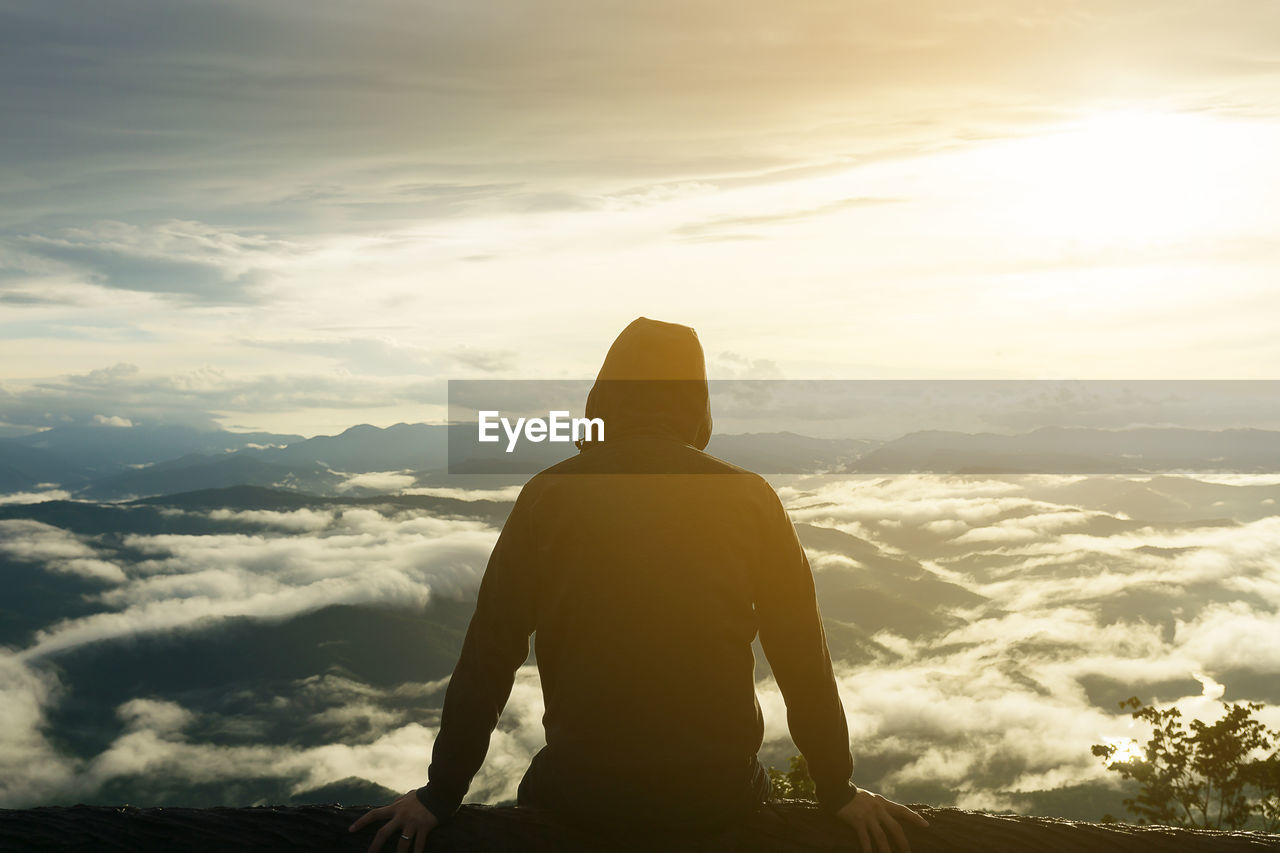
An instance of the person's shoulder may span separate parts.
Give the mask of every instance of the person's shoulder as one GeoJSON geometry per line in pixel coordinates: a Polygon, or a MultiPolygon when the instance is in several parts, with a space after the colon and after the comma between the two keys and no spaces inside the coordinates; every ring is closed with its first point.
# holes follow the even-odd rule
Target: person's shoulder
{"type": "Polygon", "coordinates": [[[766,479],[757,473],[686,444],[665,440],[657,441],[634,455],[605,448],[584,451],[537,472],[526,484],[524,490],[532,495],[540,493],[558,483],[585,475],[600,475],[611,476],[631,474],[704,475],[733,478],[738,486],[772,493],[772,488],[766,479]]]}
{"type": "Polygon", "coordinates": [[[751,508],[768,512],[779,502],[777,493],[765,477],[758,473],[703,451],[691,447],[687,449],[696,461],[689,465],[689,472],[713,477],[727,489],[727,493],[747,502],[743,509],[751,508]]]}
{"type": "Polygon", "coordinates": [[[700,466],[710,473],[739,476],[749,479],[756,485],[768,485],[766,480],[759,474],[748,469],[729,462],[705,451],[688,448],[692,453],[696,454],[701,464],[700,466]]]}
{"type": "Polygon", "coordinates": [[[543,469],[531,477],[525,486],[543,486],[547,483],[563,475],[573,475],[591,472],[589,468],[584,462],[584,453],[580,452],[548,467],[543,469]]]}
{"type": "Polygon", "coordinates": [[[527,502],[532,502],[559,483],[567,479],[572,475],[580,475],[590,473],[589,468],[583,464],[582,454],[579,453],[541,470],[528,479],[521,489],[520,500],[527,502]]]}
{"type": "Polygon", "coordinates": [[[709,472],[733,477],[734,491],[749,496],[752,506],[770,512],[781,506],[781,501],[774,487],[763,475],[714,456],[704,451],[696,451],[704,460],[709,472]]]}

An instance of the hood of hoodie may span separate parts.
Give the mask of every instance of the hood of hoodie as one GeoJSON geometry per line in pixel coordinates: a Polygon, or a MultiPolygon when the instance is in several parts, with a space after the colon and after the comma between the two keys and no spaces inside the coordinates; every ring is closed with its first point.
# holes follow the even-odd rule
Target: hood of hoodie
{"type": "Polygon", "coordinates": [[[629,324],[619,335],[610,348],[587,400],[585,413],[588,418],[602,418],[605,424],[605,440],[636,435],[659,435],[675,439],[702,451],[711,437],[712,422],[703,350],[694,330],[689,327],[640,317],[629,324]]]}

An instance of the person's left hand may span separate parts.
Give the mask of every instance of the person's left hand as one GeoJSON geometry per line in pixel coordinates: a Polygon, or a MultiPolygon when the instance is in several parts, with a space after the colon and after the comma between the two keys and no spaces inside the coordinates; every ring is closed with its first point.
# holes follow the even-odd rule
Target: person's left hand
{"type": "Polygon", "coordinates": [[[860,789],[852,799],[837,812],[837,817],[853,827],[857,832],[862,853],[911,853],[909,843],[898,820],[909,821],[923,827],[929,827],[927,820],[907,806],[894,802],[866,789],[860,789]]]}
{"type": "Polygon", "coordinates": [[[429,833],[439,825],[439,819],[418,800],[415,790],[411,790],[390,805],[370,810],[351,825],[348,831],[353,832],[374,821],[383,820],[388,821],[378,832],[369,848],[368,853],[380,850],[388,837],[397,832],[401,835],[396,853],[408,853],[411,842],[415,853],[422,853],[429,833]]]}

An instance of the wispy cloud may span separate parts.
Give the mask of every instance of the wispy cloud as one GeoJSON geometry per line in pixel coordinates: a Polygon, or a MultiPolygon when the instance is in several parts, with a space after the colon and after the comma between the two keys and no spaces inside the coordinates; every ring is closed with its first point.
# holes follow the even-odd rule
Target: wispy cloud
{"type": "Polygon", "coordinates": [[[350,411],[416,407],[420,413],[424,404],[445,405],[445,381],[425,377],[410,368],[395,376],[294,372],[244,374],[208,366],[175,373],[151,373],[132,363],[122,362],[106,367],[5,389],[6,421],[33,429],[72,424],[94,424],[108,410],[112,417],[149,425],[180,424],[216,429],[223,419],[252,419],[275,413],[317,409],[350,411]]]}
{"type": "Polygon", "coordinates": [[[412,485],[417,479],[413,472],[403,471],[387,471],[385,472],[369,472],[350,476],[336,488],[340,492],[347,492],[355,490],[369,490],[380,493],[392,493],[399,492],[412,485]]]}
{"type": "Polygon", "coordinates": [[[335,360],[341,367],[361,374],[399,376],[451,376],[474,372],[485,374],[512,370],[517,363],[514,353],[504,350],[488,350],[472,347],[460,346],[449,349],[431,348],[402,343],[390,338],[337,336],[304,340],[245,339],[241,342],[250,347],[316,356],[335,360]]]}
{"type": "Polygon", "coordinates": [[[689,224],[677,228],[674,233],[681,239],[698,240],[739,239],[748,238],[756,226],[774,226],[802,222],[810,219],[833,215],[852,208],[897,203],[899,199],[870,197],[841,199],[810,209],[784,211],[748,216],[727,216],[689,224]]]}
{"type": "Polygon", "coordinates": [[[20,250],[67,267],[69,275],[106,288],[167,295],[201,302],[229,304],[264,301],[270,297],[265,276],[278,255],[291,253],[292,248],[285,242],[223,231],[198,222],[172,221],[145,228],[120,222],[105,221],[86,228],[65,229],[53,235],[31,235],[17,241],[20,250]]]}
{"type": "Polygon", "coordinates": [[[36,564],[51,571],[72,574],[109,583],[125,582],[126,575],[119,565],[102,557],[93,547],[74,534],[57,527],[33,520],[21,519],[0,520],[0,553],[10,558],[36,564]]]}
{"type": "MultiPolygon", "coordinates": [[[[33,643],[18,653],[20,660],[34,660],[89,644],[157,632],[200,629],[236,617],[277,620],[334,604],[386,604],[421,608],[434,593],[456,598],[474,591],[497,532],[480,522],[419,517],[388,518],[373,510],[351,509],[332,513],[322,528],[318,514],[250,514],[245,520],[282,526],[293,535],[248,534],[127,536],[124,545],[142,555],[119,585],[98,595],[105,611],[57,622],[37,632],[33,643]]],[[[54,541],[43,526],[20,547],[46,557],[51,567],[67,564],[65,538],[54,541]]]]}

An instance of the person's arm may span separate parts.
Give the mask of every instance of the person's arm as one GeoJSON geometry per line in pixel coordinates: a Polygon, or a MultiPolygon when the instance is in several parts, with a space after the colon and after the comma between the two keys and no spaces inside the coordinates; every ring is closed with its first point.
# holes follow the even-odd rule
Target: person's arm
{"type": "Polygon", "coordinates": [[[369,811],[348,828],[352,833],[375,821],[386,821],[369,846],[369,853],[382,849],[385,841],[398,832],[401,839],[398,850],[405,853],[411,844],[415,853],[423,853],[425,842],[435,827],[455,814],[487,752],[490,738],[511,691],[515,672],[527,657],[529,637],[534,628],[536,613],[536,564],[529,539],[526,492],[522,491],[493,549],[479,590],[477,605],[447,691],[426,785],[405,794],[392,804],[369,811]]]}
{"type": "Polygon", "coordinates": [[[928,821],[911,809],[851,783],[852,757],[849,749],[847,723],[834,676],[817,601],[811,568],[788,515],[770,486],[762,481],[769,494],[762,527],[764,539],[756,585],[756,605],[760,640],[786,704],[789,728],[795,743],[805,757],[821,808],[834,814],[854,830],[863,853],[911,853],[901,821],[927,828],[928,821]]]}
{"type": "Polygon", "coordinates": [[[486,754],[490,738],[512,689],[515,672],[528,656],[530,635],[534,630],[536,615],[536,559],[529,535],[527,488],[517,501],[492,552],[480,586],[475,612],[470,622],[461,653],[447,689],[426,786],[417,789],[417,799],[441,822],[455,814],[486,754]]]}
{"type": "Polygon", "coordinates": [[[849,803],[860,790],[851,781],[853,767],[847,723],[832,666],[817,601],[811,568],[791,521],[771,487],[761,479],[766,506],[761,531],[762,543],[756,579],[755,601],[760,641],[786,705],[788,724],[793,741],[805,757],[821,809],[836,812],[849,803]]]}

